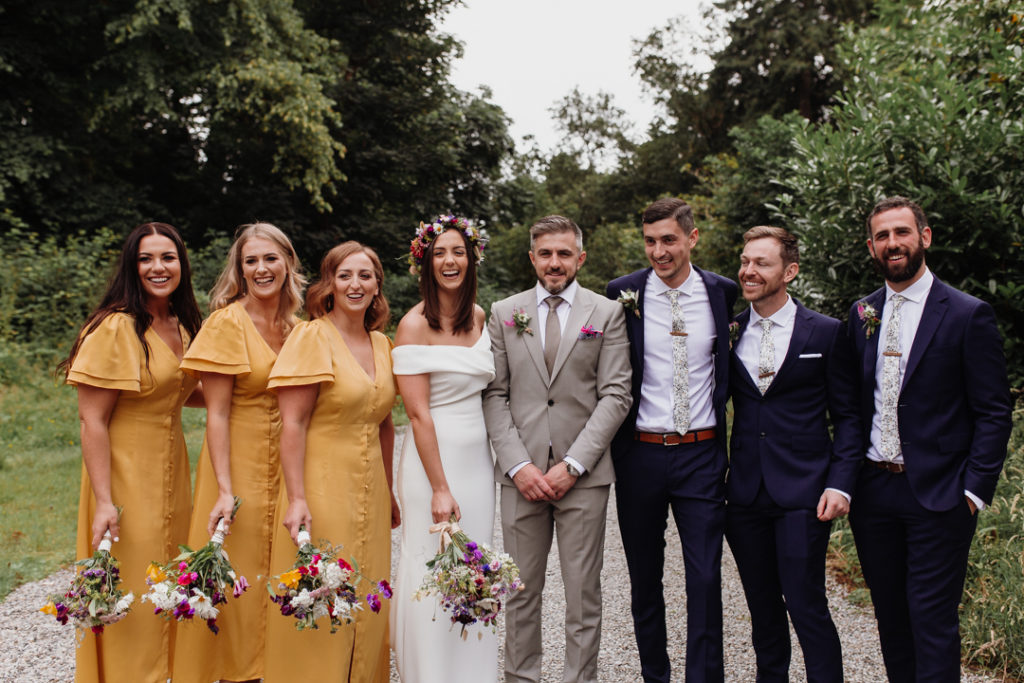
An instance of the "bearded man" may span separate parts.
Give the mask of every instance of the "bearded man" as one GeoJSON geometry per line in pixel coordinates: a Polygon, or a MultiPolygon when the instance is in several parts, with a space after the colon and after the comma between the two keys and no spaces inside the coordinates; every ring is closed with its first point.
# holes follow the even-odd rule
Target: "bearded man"
{"type": "Polygon", "coordinates": [[[880,200],[869,214],[867,247],[886,285],[852,306],[848,327],[861,384],[860,400],[862,433],[867,450],[851,505],[850,520],[863,570],[872,597],[887,674],[890,682],[954,682],[960,680],[960,648],[958,608],[963,589],[969,550],[977,522],[976,513],[991,502],[1006,453],[1011,427],[1011,402],[1002,344],[992,306],[942,283],[924,264],[933,236],[922,209],[911,200],[897,196],[880,200]]]}

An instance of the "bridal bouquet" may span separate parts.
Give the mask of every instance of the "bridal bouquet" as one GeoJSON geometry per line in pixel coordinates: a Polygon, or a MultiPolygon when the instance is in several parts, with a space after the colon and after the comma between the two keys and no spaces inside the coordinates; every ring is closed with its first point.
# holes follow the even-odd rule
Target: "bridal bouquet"
{"type": "Polygon", "coordinates": [[[458,525],[453,514],[449,522],[431,526],[431,533],[441,533],[440,550],[434,558],[426,563],[428,571],[419,590],[414,597],[419,600],[434,594],[439,597],[442,609],[450,613],[452,624],[461,624],[463,640],[467,637],[466,627],[479,621],[496,631],[496,619],[504,600],[514,593],[523,589],[524,585],[519,578],[519,569],[508,554],[496,552],[487,546],[471,541],[458,525]]]}
{"type": "Polygon", "coordinates": [[[87,627],[97,634],[101,633],[105,626],[115,623],[126,616],[134,599],[133,593],[122,594],[120,587],[119,562],[111,555],[112,539],[108,529],[93,556],[76,562],[77,571],[69,589],[63,594],[50,596],[46,605],[39,610],[53,616],[63,625],[70,620],[76,628],[80,643],[87,627]]]}
{"type": "MultiPolygon", "coordinates": [[[[354,622],[356,610],[363,608],[355,587],[365,578],[354,565],[340,556],[340,548],[321,540],[318,548],[312,544],[310,535],[303,525],[297,536],[299,547],[293,569],[274,577],[267,585],[272,601],[278,604],[282,615],[295,618],[295,630],[318,629],[317,620],[329,616],[331,633],[336,632],[339,626],[354,622]],[[274,583],[280,592],[275,594],[274,583]]],[[[376,583],[364,599],[375,614],[381,610],[381,597],[392,598],[392,589],[385,579],[376,583]]]]}
{"type": "MultiPolygon", "coordinates": [[[[209,543],[195,551],[180,545],[181,553],[164,566],[152,562],[147,570],[147,584],[151,587],[141,598],[155,604],[154,613],[181,621],[197,618],[205,620],[208,627],[215,635],[220,631],[215,621],[219,613],[217,606],[227,602],[226,593],[230,590],[236,599],[250,586],[244,576],[238,576],[231,566],[228,556],[222,547],[228,523],[222,517],[209,543]]],[[[231,516],[232,521],[242,501],[236,496],[231,516]]]]}

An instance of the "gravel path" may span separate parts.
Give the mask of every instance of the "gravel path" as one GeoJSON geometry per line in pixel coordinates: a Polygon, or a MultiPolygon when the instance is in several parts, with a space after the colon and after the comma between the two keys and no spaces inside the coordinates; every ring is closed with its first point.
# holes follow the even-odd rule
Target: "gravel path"
{"type": "MultiPolygon", "coordinates": [[[[38,582],[27,584],[12,592],[0,606],[0,683],[66,683],[73,680],[75,641],[72,628],[60,627],[53,619],[37,611],[48,594],[64,589],[72,574],[66,568],[38,582]]],[[[603,626],[599,668],[601,681],[631,683],[639,680],[639,664],[629,609],[629,583],[614,508],[614,495],[609,505],[603,574],[603,626]]],[[[842,588],[830,579],[829,592],[832,614],[842,640],[846,680],[851,683],[875,683],[885,680],[874,621],[870,611],[849,603],[842,588]]],[[[723,590],[726,681],[739,683],[755,680],[754,657],[750,642],[749,617],[733,559],[727,548],[723,560],[723,590]]],[[[684,578],[681,569],[681,550],[671,515],[667,535],[665,592],[668,597],[669,648],[676,680],[683,679],[685,624],[684,578]]],[[[562,650],[564,646],[562,584],[557,553],[550,554],[544,598],[544,641],[546,646],[543,670],[543,683],[558,683],[562,674],[562,650]]],[[[802,658],[795,634],[791,634],[793,653],[790,681],[805,682],[802,658]]],[[[962,680],[971,683],[994,683],[999,680],[965,671],[962,680]]],[[[500,523],[496,522],[495,538],[500,546],[500,523]]],[[[392,535],[394,552],[397,556],[398,533],[392,535]]],[[[392,681],[399,681],[393,669],[392,681]]]]}

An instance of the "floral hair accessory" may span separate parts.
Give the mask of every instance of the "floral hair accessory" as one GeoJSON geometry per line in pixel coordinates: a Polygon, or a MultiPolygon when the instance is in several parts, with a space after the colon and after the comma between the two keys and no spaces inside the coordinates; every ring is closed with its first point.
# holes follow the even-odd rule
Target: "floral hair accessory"
{"type": "Polygon", "coordinates": [[[616,301],[624,306],[624,308],[631,311],[639,318],[641,317],[639,307],[638,292],[629,288],[621,291],[616,301]]]}
{"type": "Polygon", "coordinates": [[[857,313],[862,323],[862,327],[865,331],[865,337],[870,338],[879,325],[880,320],[874,307],[863,300],[857,303],[857,313]]]}
{"type": "Polygon", "coordinates": [[[524,332],[529,335],[533,336],[534,332],[529,326],[531,318],[524,309],[514,309],[512,315],[511,319],[503,321],[506,326],[515,327],[517,335],[521,336],[524,332]]]}
{"type": "Polygon", "coordinates": [[[484,230],[470,223],[467,219],[451,215],[443,215],[438,217],[431,223],[420,222],[415,238],[411,241],[409,257],[410,273],[419,274],[426,249],[435,239],[445,231],[451,229],[459,230],[467,239],[472,249],[473,256],[478,265],[483,259],[483,252],[486,246],[488,239],[484,230]]]}
{"type": "Polygon", "coordinates": [[[581,329],[577,338],[581,340],[599,338],[603,336],[603,331],[595,329],[592,325],[584,325],[581,329]]]}
{"type": "Polygon", "coordinates": [[[736,321],[729,322],[728,331],[730,343],[730,348],[732,348],[738,340],[739,336],[739,323],[736,321]]]}

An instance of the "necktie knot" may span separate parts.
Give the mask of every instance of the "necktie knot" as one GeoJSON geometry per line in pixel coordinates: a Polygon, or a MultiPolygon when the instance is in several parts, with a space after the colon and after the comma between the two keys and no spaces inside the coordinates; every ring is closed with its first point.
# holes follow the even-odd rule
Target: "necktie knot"
{"type": "Polygon", "coordinates": [[[556,311],[559,306],[564,300],[563,298],[557,295],[553,295],[546,297],[545,301],[548,306],[550,311],[556,311]]]}

